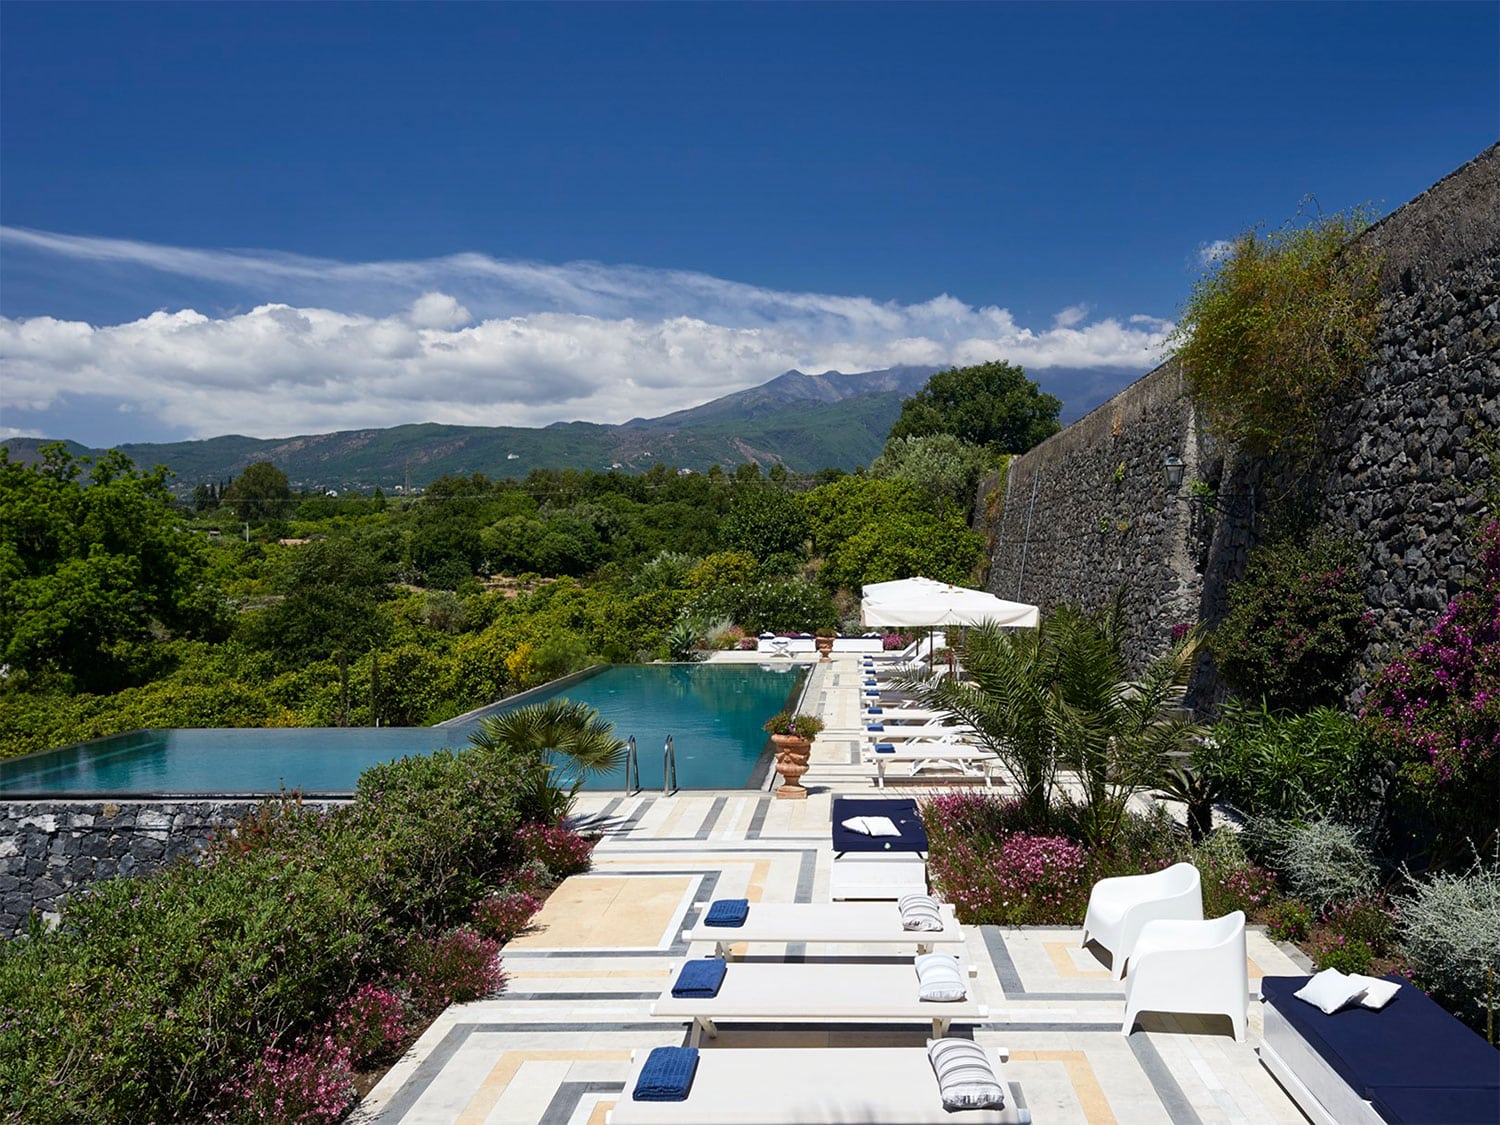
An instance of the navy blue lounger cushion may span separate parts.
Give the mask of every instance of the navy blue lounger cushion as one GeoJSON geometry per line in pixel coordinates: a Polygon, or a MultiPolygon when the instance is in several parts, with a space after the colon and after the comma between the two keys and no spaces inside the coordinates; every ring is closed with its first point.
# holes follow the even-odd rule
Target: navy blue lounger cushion
{"type": "Polygon", "coordinates": [[[895,750],[895,743],[887,742],[878,742],[874,744],[874,751],[877,753],[894,754],[895,750]]]}
{"type": "Polygon", "coordinates": [[[747,918],[749,906],[748,898],[716,900],[712,902],[704,918],[704,925],[722,927],[738,927],[743,925],[747,918]]]}
{"type": "Polygon", "coordinates": [[[1484,1087],[1376,1087],[1367,1092],[1372,1105],[1385,1121],[1398,1125],[1489,1125],[1500,1120],[1500,1086],[1484,1087]]]}
{"type": "Polygon", "coordinates": [[[885,851],[926,852],[930,844],[914,799],[891,799],[834,797],[832,812],[832,846],[835,853],[885,851]],[[843,827],[843,822],[858,816],[888,817],[901,833],[898,837],[876,837],[864,835],[843,827]]]}
{"type": "Polygon", "coordinates": [[[1378,1097],[1392,1108],[1382,1115],[1392,1122],[1448,1121],[1456,1125],[1478,1122],[1493,1125],[1499,1119],[1492,1111],[1478,1117],[1458,1115],[1464,1103],[1471,1101],[1484,1109],[1486,1090],[1492,1107],[1500,1087],[1500,1053],[1421,991],[1399,977],[1387,977],[1402,985],[1395,998],[1379,1012],[1353,1006],[1329,1016],[1292,995],[1309,977],[1265,977],[1260,985],[1263,996],[1358,1095],[1374,1102],[1378,1097]],[[1423,1104],[1423,1097],[1401,1091],[1426,1091],[1428,1103],[1434,1100],[1433,1090],[1447,1090],[1452,1095],[1442,1116],[1402,1116],[1423,1104]],[[1473,1100],[1463,1091],[1477,1091],[1473,1100]]]}
{"type": "Polygon", "coordinates": [[[699,1058],[699,1049],[690,1047],[665,1046],[653,1048],[644,1063],[632,1095],[635,1101],[684,1101],[689,1094],[699,1058]]]}

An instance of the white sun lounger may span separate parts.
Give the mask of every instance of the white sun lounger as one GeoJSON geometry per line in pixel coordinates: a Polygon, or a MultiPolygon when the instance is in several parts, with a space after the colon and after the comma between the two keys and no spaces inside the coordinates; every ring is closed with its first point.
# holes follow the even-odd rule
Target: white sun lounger
{"type": "Polygon", "coordinates": [[[690,942],[714,941],[716,956],[727,957],[731,943],[774,943],[797,942],[915,945],[917,953],[930,952],[935,943],[963,943],[964,934],[951,904],[941,904],[942,931],[916,931],[904,929],[896,902],[863,902],[859,903],[751,903],[745,923],[739,927],[707,926],[700,917],[694,928],[683,931],[682,938],[690,942]]]}
{"type": "Polygon", "coordinates": [[[870,744],[885,741],[900,741],[916,739],[952,739],[975,735],[974,728],[966,725],[948,725],[941,722],[928,721],[911,723],[887,723],[867,724],[863,735],[870,744]],[[884,730],[868,730],[869,725],[883,726],[884,730]]]}
{"type": "Polygon", "coordinates": [[[992,785],[991,765],[999,761],[994,751],[952,738],[944,739],[913,739],[896,742],[892,750],[878,753],[872,745],[865,747],[864,760],[875,765],[877,787],[884,787],[887,766],[893,762],[910,763],[912,777],[929,768],[944,768],[956,771],[965,776],[982,776],[987,788],[992,785]]]}
{"type": "Polygon", "coordinates": [[[605,1118],[607,1125],[951,1125],[1029,1125],[1032,1119],[1020,1085],[1006,1080],[1001,1067],[1009,1052],[998,1048],[990,1057],[1007,1098],[1005,1109],[946,1112],[942,1105],[936,1079],[924,1048],[827,1048],[806,1047],[702,1050],[688,1098],[679,1102],[634,1101],[630,1096],[649,1051],[633,1052],[630,1074],[618,1101],[605,1118]]]}
{"type": "MultiPolygon", "coordinates": [[[[670,984],[649,1010],[653,1018],[692,1022],[690,1045],[697,1045],[703,1034],[717,1037],[716,1021],[747,1022],[931,1022],[934,1036],[944,1036],[951,1021],[978,1022],[988,1019],[988,1007],[976,1001],[971,984],[964,1001],[920,1001],[918,979],[912,964],[820,963],[732,963],[728,964],[717,995],[711,998],[679,998],[672,996],[670,984]]],[[[967,976],[974,977],[977,971],[970,965],[967,976]]],[[[670,971],[675,981],[679,964],[670,971]]]]}

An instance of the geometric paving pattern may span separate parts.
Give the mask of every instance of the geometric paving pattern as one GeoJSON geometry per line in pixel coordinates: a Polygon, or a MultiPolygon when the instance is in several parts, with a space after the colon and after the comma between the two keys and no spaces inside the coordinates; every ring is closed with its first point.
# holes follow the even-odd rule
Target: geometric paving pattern
{"type": "MultiPolygon", "coordinates": [[[[700,905],[715,897],[745,897],[754,902],[827,902],[830,863],[830,790],[870,793],[869,783],[830,723],[807,779],[814,793],[807,801],[787,802],[753,791],[692,792],[673,796],[584,794],[575,811],[590,831],[602,832],[591,873],[568,880],[550,896],[532,931],[509,944],[502,955],[508,982],[500,996],[448,1009],[367,1097],[350,1120],[374,1125],[597,1125],[621,1094],[632,1050],[686,1043],[686,1025],[650,1019],[647,1009],[670,980],[670,967],[687,955],[709,953],[709,945],[687,946],[680,934],[695,923],[700,905]]],[[[1251,1004],[1248,1042],[1235,1043],[1226,1018],[1146,1015],[1133,1036],[1122,1037],[1123,988],[1078,940],[1078,929],[967,927],[965,959],[979,970],[974,986],[989,1010],[988,1022],[953,1029],[984,1044],[1009,1048],[1008,1077],[1022,1085],[1036,1121],[1077,1125],[1305,1121],[1253,1052],[1261,1033],[1259,1004],[1251,1004]]],[[[928,1035],[927,1025],[718,1023],[719,1037],[702,1042],[707,1051],[767,1046],[920,1046],[928,1035]]],[[[756,945],[751,961],[900,960],[877,946],[756,945]]],[[[827,714],[858,713],[854,668],[817,667],[807,690],[827,714]]],[[[1255,929],[1247,933],[1252,992],[1262,975],[1303,972],[1290,952],[1255,929]]]]}

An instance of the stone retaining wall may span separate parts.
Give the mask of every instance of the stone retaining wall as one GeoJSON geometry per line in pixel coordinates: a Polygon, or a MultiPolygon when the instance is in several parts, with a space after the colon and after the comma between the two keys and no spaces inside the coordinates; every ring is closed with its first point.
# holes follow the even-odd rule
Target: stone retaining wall
{"type": "Polygon", "coordinates": [[[210,840],[228,831],[259,802],[239,800],[87,801],[35,800],[0,803],[0,936],[11,937],[24,932],[33,911],[53,925],[68,894],[101,879],[149,873],[186,856],[198,856],[210,840]]]}
{"type": "MultiPolygon", "coordinates": [[[[1477,433],[1500,434],[1500,150],[1497,144],[1361,235],[1383,256],[1377,356],[1358,391],[1333,419],[1333,441],[1320,470],[1305,481],[1320,521],[1354,538],[1363,552],[1366,596],[1375,613],[1378,633],[1364,655],[1362,672],[1369,673],[1428,626],[1468,577],[1466,537],[1481,508],[1490,467],[1472,444],[1477,433]]],[[[1098,610],[1123,587],[1126,593],[1128,655],[1137,667],[1166,646],[1171,625],[1195,620],[1210,627],[1224,618],[1229,584],[1243,575],[1248,550],[1262,530],[1255,519],[1268,467],[1217,447],[1201,426],[1175,363],[1169,361],[1008,466],[1003,496],[982,496],[977,507],[992,546],[989,591],[1048,609],[1065,601],[1098,610]],[[1162,465],[1169,453],[1185,462],[1184,486],[1169,494],[1162,465]],[[1216,490],[1210,503],[1189,489],[1195,479],[1216,490]]],[[[1223,695],[1207,661],[1190,687],[1190,703],[1204,707],[1223,695]]]]}

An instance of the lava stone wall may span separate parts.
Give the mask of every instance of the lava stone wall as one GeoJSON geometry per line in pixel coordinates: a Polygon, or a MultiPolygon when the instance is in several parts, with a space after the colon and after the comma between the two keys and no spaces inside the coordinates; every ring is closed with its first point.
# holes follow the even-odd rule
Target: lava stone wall
{"type": "Polygon", "coordinates": [[[81,801],[26,801],[0,804],[0,938],[25,932],[32,911],[40,913],[45,921],[54,923],[68,894],[90,883],[107,878],[141,874],[156,870],[182,857],[198,855],[213,837],[227,833],[257,803],[241,801],[81,801]]]}
{"type": "MultiPolygon", "coordinates": [[[[1465,539],[1483,508],[1490,467],[1473,443],[1479,433],[1500,431],[1500,150],[1497,144],[1360,236],[1382,254],[1382,316],[1375,360],[1360,388],[1333,418],[1334,438],[1310,484],[1324,522],[1355,539],[1363,553],[1366,594],[1378,624],[1361,669],[1368,674],[1427,627],[1465,582],[1471,562],[1465,539]]],[[[990,592],[1049,608],[1068,601],[1096,610],[1125,588],[1128,654],[1136,667],[1163,649],[1175,623],[1197,621],[1211,627],[1224,617],[1228,586],[1241,576],[1258,527],[1255,517],[1261,480],[1270,468],[1221,448],[1202,429],[1175,362],[1152,371],[1090,414],[1010,463],[1001,495],[985,496],[977,507],[991,545],[990,592]],[[1162,463],[1170,452],[1185,462],[1184,486],[1174,495],[1167,491],[1162,463]],[[1216,490],[1212,504],[1192,494],[1188,484],[1199,479],[1216,490]]],[[[1206,662],[1190,686],[1189,702],[1208,705],[1223,693],[1206,662]]]]}

